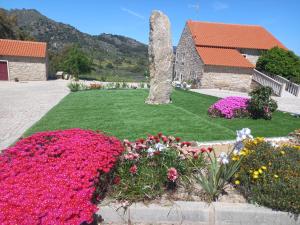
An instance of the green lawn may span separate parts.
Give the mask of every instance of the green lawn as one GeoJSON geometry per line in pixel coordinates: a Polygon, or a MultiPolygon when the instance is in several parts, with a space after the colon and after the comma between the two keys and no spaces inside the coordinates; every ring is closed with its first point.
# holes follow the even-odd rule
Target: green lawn
{"type": "Polygon", "coordinates": [[[245,119],[237,119],[229,120],[221,118],[210,118],[207,114],[208,107],[215,102],[217,98],[196,93],[175,90],[172,95],[173,104],[164,105],[148,105],[143,103],[148,94],[147,90],[97,90],[93,91],[88,91],[72,93],[66,97],[55,107],[51,110],[38,122],[25,133],[26,136],[39,131],[73,128],[80,128],[97,130],[101,130],[111,135],[116,136],[121,139],[127,138],[131,140],[150,134],[155,134],[162,131],[165,134],[179,136],[187,140],[197,140],[201,141],[235,139],[235,130],[246,127],[250,128],[255,136],[263,136],[268,137],[281,136],[285,136],[290,132],[300,127],[300,119],[281,112],[275,112],[272,121],[245,119]]]}

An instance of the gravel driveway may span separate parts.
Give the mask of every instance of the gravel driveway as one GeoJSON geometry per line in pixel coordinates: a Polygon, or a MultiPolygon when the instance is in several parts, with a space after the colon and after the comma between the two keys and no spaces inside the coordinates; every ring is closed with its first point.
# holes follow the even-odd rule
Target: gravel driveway
{"type": "Polygon", "coordinates": [[[29,128],[54,106],[64,97],[69,93],[67,86],[68,81],[62,80],[57,80],[53,81],[44,81],[22,82],[0,82],[0,151],[12,144],[15,141],[29,128]]]}

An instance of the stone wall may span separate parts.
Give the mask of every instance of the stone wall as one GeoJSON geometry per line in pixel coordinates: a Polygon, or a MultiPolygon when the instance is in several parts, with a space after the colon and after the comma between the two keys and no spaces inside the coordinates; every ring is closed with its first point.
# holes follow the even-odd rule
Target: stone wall
{"type": "Polygon", "coordinates": [[[255,66],[259,57],[260,56],[262,52],[260,50],[254,49],[239,49],[239,52],[244,55],[247,60],[255,66]]]}
{"type": "Polygon", "coordinates": [[[13,80],[17,78],[21,81],[36,81],[47,80],[47,59],[45,58],[22,57],[21,57],[0,56],[0,60],[8,60],[9,80],[13,80]]]}
{"type": "Polygon", "coordinates": [[[176,51],[176,55],[174,73],[174,80],[178,80],[182,82],[185,81],[190,81],[194,80],[199,82],[202,76],[203,72],[203,63],[199,56],[195,47],[194,41],[192,37],[191,33],[187,25],[186,25],[182,34],[178,45],[176,51]]]}
{"type": "Polygon", "coordinates": [[[205,65],[204,68],[204,73],[200,82],[201,84],[201,88],[209,88],[213,89],[215,88],[229,90],[239,91],[246,92],[250,91],[251,81],[252,79],[253,69],[249,68],[228,67],[220,66],[215,66],[205,65]]]}

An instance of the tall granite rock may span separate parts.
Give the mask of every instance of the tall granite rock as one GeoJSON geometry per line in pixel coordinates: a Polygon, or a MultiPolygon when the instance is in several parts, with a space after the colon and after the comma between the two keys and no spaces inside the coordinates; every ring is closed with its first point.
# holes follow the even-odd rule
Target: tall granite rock
{"type": "Polygon", "coordinates": [[[173,48],[171,38],[171,27],[170,23],[169,18],[160,11],[153,11],[150,20],[150,34],[148,51],[149,55],[150,84],[150,90],[148,98],[145,103],[152,104],[167,104],[171,102],[170,97],[172,89],[172,85],[171,84],[172,80],[173,66],[173,48]]]}

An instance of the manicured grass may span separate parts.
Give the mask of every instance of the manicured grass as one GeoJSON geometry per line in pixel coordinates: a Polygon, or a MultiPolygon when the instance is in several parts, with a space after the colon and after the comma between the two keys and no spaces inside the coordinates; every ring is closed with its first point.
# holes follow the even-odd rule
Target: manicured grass
{"type": "Polygon", "coordinates": [[[64,98],[58,105],[51,110],[38,122],[25,133],[26,136],[39,131],[73,128],[80,128],[97,130],[101,130],[122,139],[126,138],[131,140],[160,132],[170,135],[179,136],[187,140],[197,140],[201,141],[235,139],[235,131],[242,128],[246,127],[250,128],[255,136],[273,137],[276,136],[285,136],[290,132],[300,127],[300,119],[281,112],[275,112],[272,121],[263,120],[239,119],[228,120],[221,118],[210,118],[207,114],[208,107],[215,102],[217,98],[196,93],[175,90],[172,95],[173,104],[164,105],[148,105],[143,103],[148,94],[148,90],[96,90],[73,93],[64,98]]]}

